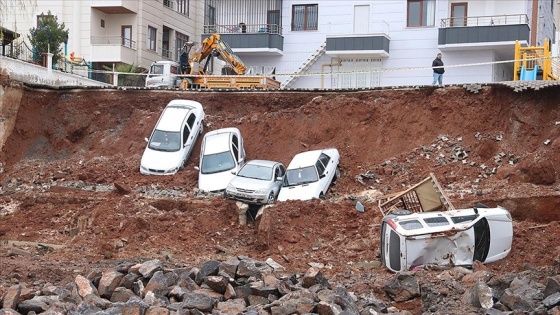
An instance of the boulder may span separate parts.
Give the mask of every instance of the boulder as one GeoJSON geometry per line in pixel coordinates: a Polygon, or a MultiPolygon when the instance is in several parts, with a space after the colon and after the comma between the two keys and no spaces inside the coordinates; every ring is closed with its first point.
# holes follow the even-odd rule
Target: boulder
{"type": "Polygon", "coordinates": [[[16,285],[10,286],[7,290],[3,300],[3,308],[7,308],[15,310],[19,302],[20,297],[22,290],[22,286],[18,284],[16,285]]]}
{"type": "Polygon", "coordinates": [[[167,279],[164,275],[162,271],[156,271],[150,279],[147,285],[145,286],[144,291],[144,295],[148,292],[152,292],[156,295],[159,296],[163,296],[167,295],[169,291],[168,287],[167,279]]]}
{"type": "Polygon", "coordinates": [[[555,293],[556,293],[560,292],[560,275],[556,275],[556,276],[547,278],[547,283],[543,293],[545,298],[555,293]]]}
{"type": "Polygon", "coordinates": [[[228,283],[228,279],[222,276],[209,276],[205,278],[204,279],[204,284],[205,284],[211,289],[221,294],[224,294],[226,290],[228,283]]]}
{"type": "Polygon", "coordinates": [[[215,260],[212,260],[204,262],[195,278],[195,282],[200,285],[203,281],[205,277],[218,275],[218,273],[220,262],[215,260]]]}
{"type": "Polygon", "coordinates": [[[416,297],[420,296],[420,290],[416,277],[411,273],[398,273],[385,284],[384,290],[394,301],[398,302],[402,302],[410,300],[416,297]]]}
{"type": "Polygon", "coordinates": [[[310,267],[306,272],[303,277],[302,282],[302,286],[305,288],[309,288],[314,285],[318,284],[322,285],[327,288],[329,288],[330,287],[327,280],[322,273],[319,268],[314,267],[310,267]]]}
{"type": "Polygon", "coordinates": [[[78,289],[78,294],[83,298],[86,296],[91,294],[98,295],[98,291],[91,281],[84,277],[80,275],[77,275],[74,281],[78,289]]]}
{"type": "Polygon", "coordinates": [[[113,292],[110,298],[110,301],[114,303],[117,302],[122,302],[124,303],[129,301],[129,299],[136,296],[133,291],[127,288],[123,287],[117,287],[113,292]]]}
{"type": "Polygon", "coordinates": [[[184,294],[182,304],[183,308],[196,309],[203,312],[209,312],[213,309],[214,305],[214,299],[206,295],[198,293],[189,293],[184,294]]]}
{"type": "Polygon", "coordinates": [[[560,293],[558,292],[553,294],[552,294],[545,298],[542,302],[544,306],[548,309],[550,309],[556,306],[559,306],[560,304],[560,293]]]}
{"type": "Polygon", "coordinates": [[[138,271],[144,278],[148,279],[152,277],[157,271],[162,271],[163,269],[163,265],[161,261],[156,259],[154,260],[150,260],[143,263],[139,265],[138,271]]]}
{"type": "Polygon", "coordinates": [[[113,292],[119,285],[124,276],[123,274],[114,270],[109,270],[111,271],[103,272],[102,276],[99,282],[98,291],[100,296],[104,298],[110,298],[113,292]]]}
{"type": "Polygon", "coordinates": [[[224,314],[239,314],[243,312],[247,306],[244,299],[233,299],[223,302],[218,302],[216,308],[217,311],[224,314]]]}
{"type": "Polygon", "coordinates": [[[19,303],[16,310],[23,314],[27,314],[30,312],[41,313],[47,310],[49,306],[43,300],[39,299],[37,299],[37,297],[30,300],[26,300],[19,303]]]}

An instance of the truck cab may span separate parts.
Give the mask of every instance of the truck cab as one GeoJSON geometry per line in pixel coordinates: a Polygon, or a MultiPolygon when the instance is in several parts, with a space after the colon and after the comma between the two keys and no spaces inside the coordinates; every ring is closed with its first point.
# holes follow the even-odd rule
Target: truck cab
{"type": "Polygon", "coordinates": [[[174,61],[156,61],[151,64],[149,72],[147,77],[145,87],[178,87],[181,81],[181,80],[178,76],[180,73],[180,64],[174,61]]]}

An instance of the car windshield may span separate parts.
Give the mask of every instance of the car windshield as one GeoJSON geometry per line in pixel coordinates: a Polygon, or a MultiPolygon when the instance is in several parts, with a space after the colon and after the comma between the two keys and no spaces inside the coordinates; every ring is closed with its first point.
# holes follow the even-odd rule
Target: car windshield
{"type": "Polygon", "coordinates": [[[203,156],[201,166],[201,174],[207,174],[216,173],[225,171],[235,168],[235,162],[232,153],[229,151],[213,154],[203,156]]]}
{"type": "Polygon", "coordinates": [[[309,166],[309,167],[287,170],[286,175],[284,178],[284,182],[283,187],[299,185],[318,181],[318,175],[315,166],[309,166]]]}
{"type": "Polygon", "coordinates": [[[252,164],[247,164],[239,171],[238,176],[243,177],[255,179],[262,180],[270,181],[272,178],[272,168],[267,166],[258,165],[252,164]]]}
{"type": "Polygon", "coordinates": [[[166,151],[170,152],[177,151],[181,148],[181,144],[180,133],[178,132],[161,131],[156,129],[153,134],[149,142],[149,148],[153,150],[162,151],[166,151]]]}

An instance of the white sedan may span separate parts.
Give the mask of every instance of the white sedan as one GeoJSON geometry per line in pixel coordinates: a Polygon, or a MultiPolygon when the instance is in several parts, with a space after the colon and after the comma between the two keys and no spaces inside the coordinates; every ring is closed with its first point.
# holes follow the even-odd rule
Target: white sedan
{"type": "Polygon", "coordinates": [[[184,100],[178,99],[172,101],[165,107],[156,124],[149,139],[145,139],[147,144],[140,162],[140,171],[142,174],[161,175],[170,175],[174,174],[185,165],[199,136],[203,130],[203,123],[205,116],[202,105],[198,102],[190,100],[184,100]]]}
{"type": "Polygon", "coordinates": [[[231,180],[239,170],[245,163],[245,151],[241,134],[239,129],[231,127],[216,130],[206,133],[203,139],[201,150],[199,171],[198,186],[201,191],[217,193],[224,191],[231,180]]]}
{"type": "Polygon", "coordinates": [[[323,199],[330,186],[340,175],[338,167],[339,163],[339,153],[337,149],[333,148],[315,150],[300,153],[294,156],[287,169],[282,188],[278,197],[277,201],[296,200],[308,200],[314,198],[318,198],[323,199]]]}

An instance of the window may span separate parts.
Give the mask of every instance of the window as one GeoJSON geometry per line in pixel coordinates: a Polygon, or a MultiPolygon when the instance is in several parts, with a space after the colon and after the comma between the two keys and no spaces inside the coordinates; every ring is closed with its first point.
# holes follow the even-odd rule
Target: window
{"type": "Polygon", "coordinates": [[[189,136],[190,135],[190,131],[187,125],[185,125],[183,129],[183,144],[186,144],[189,136]]]}
{"type": "Polygon", "coordinates": [[[294,5],[292,8],[292,31],[317,30],[318,28],[318,4],[308,4],[306,5],[294,5]]]}
{"type": "Polygon", "coordinates": [[[180,61],[180,57],[183,52],[184,52],[184,48],[185,44],[189,41],[189,36],[176,31],[175,34],[175,47],[176,51],[175,56],[176,56],[178,61],[180,61]]]}
{"type": "Polygon", "coordinates": [[[444,217],[435,217],[431,218],[425,218],[424,220],[426,224],[430,227],[434,227],[441,226],[449,225],[449,221],[444,217]]]}
{"type": "Polygon", "coordinates": [[[164,6],[172,9],[173,7],[173,1],[171,0],[163,0],[163,2],[164,6]]]}
{"type": "Polygon", "coordinates": [[[327,167],[330,161],[330,157],[327,155],[323,153],[322,153],[319,158],[325,167],[327,167]]]}
{"type": "Polygon", "coordinates": [[[191,113],[188,119],[187,118],[187,123],[190,129],[192,129],[194,127],[194,123],[196,119],[196,116],[195,115],[191,113]]]}
{"type": "Polygon", "coordinates": [[[50,14],[44,15],[46,14],[40,14],[42,15],[37,15],[37,26],[38,26],[42,23],[48,19],[54,19],[54,16],[50,14]]]}
{"type": "Polygon", "coordinates": [[[408,230],[412,230],[419,229],[423,228],[422,224],[417,220],[409,220],[407,221],[399,222],[400,225],[403,229],[408,230]]]}
{"type": "Polygon", "coordinates": [[[389,262],[391,269],[396,270],[400,270],[401,268],[401,263],[400,238],[396,232],[392,230],[390,231],[389,244],[389,262]]]}
{"type": "Polygon", "coordinates": [[[189,15],[189,1],[187,0],[177,0],[177,12],[187,16],[189,15]]]}
{"type": "Polygon", "coordinates": [[[407,0],[407,26],[409,27],[430,26],[434,26],[435,20],[435,0],[407,0]]]}
{"type": "Polygon", "coordinates": [[[157,29],[150,26],[148,26],[148,49],[155,51],[156,51],[156,39],[157,29]]]}
{"type": "Polygon", "coordinates": [[[100,26],[101,28],[105,28],[105,22],[102,18],[100,21],[100,26]]]}
{"type": "Polygon", "coordinates": [[[451,6],[451,26],[467,26],[467,13],[468,3],[464,2],[462,3],[452,3],[451,6]]]}
{"type": "Polygon", "coordinates": [[[121,28],[122,45],[126,47],[131,47],[131,42],[132,26],[130,25],[123,25],[121,28]]]}
{"type": "Polygon", "coordinates": [[[317,171],[320,177],[324,172],[325,170],[325,166],[322,164],[321,160],[318,160],[315,165],[316,165],[317,171]]]}
{"type": "Polygon", "coordinates": [[[267,13],[267,32],[274,34],[279,34],[280,30],[280,11],[278,10],[269,10],[267,13]]]}

